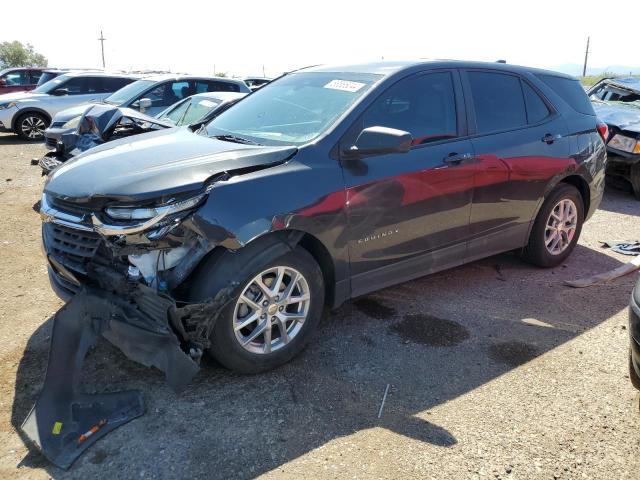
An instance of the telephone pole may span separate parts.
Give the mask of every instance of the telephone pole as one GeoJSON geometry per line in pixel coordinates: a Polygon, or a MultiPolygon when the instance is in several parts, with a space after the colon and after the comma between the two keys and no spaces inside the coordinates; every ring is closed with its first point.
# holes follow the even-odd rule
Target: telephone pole
{"type": "Polygon", "coordinates": [[[105,64],[104,47],[104,40],[105,42],[106,38],[104,38],[102,30],[101,31],[101,35],[99,39],[98,39],[101,43],[102,61],[103,69],[105,68],[105,64]]]}
{"type": "Polygon", "coordinates": [[[584,77],[586,76],[587,64],[589,49],[590,37],[588,37],[587,42],[585,53],[585,57],[584,61],[583,72],[582,76],[584,77]]]}

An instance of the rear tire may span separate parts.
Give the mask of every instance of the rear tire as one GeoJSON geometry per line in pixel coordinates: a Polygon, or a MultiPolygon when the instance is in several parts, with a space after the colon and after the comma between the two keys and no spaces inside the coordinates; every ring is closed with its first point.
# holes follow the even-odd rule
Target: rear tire
{"type": "Polygon", "coordinates": [[[578,241],[584,220],[584,206],[582,197],[579,191],[573,186],[562,182],[546,198],[535,220],[528,242],[522,253],[522,257],[525,261],[544,268],[554,267],[563,263],[571,253],[578,241]]]}
{"type": "Polygon", "coordinates": [[[41,141],[44,137],[44,132],[48,127],[50,122],[44,115],[34,112],[29,112],[19,116],[15,124],[15,133],[22,139],[30,141],[41,141]]]}
{"type": "MultiPolygon", "coordinates": [[[[304,248],[298,247],[275,259],[265,262],[238,278],[239,285],[231,302],[224,308],[212,330],[209,353],[220,363],[231,370],[245,374],[254,374],[275,368],[291,360],[305,347],[317,327],[324,308],[324,284],[321,270],[314,258],[304,248]],[[286,305],[284,295],[277,301],[279,291],[284,293],[296,274],[301,276],[289,298],[297,299],[308,295],[308,301],[286,305]],[[265,286],[275,288],[277,274],[282,271],[281,287],[270,298],[254,281],[258,276],[265,286]],[[243,345],[251,336],[266,325],[269,331],[258,335],[255,339],[243,345]],[[301,320],[286,320],[287,314],[305,317],[301,320]],[[239,327],[250,320],[255,315],[256,319],[243,328],[239,327]],[[281,324],[288,334],[282,335],[281,324]],[[254,303],[255,309],[248,305],[254,303]]],[[[253,253],[241,250],[236,253],[213,257],[199,269],[192,282],[189,297],[193,302],[213,297],[228,284],[230,276],[239,273],[253,253]]]]}

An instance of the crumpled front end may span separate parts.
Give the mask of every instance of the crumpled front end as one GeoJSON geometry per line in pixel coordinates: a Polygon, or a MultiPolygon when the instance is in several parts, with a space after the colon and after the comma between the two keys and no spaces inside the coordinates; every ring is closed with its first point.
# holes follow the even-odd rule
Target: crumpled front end
{"type": "Polygon", "coordinates": [[[173,213],[166,210],[148,221],[108,224],[104,217],[100,220],[92,208],[84,208],[44,194],[41,203],[43,243],[53,288],[70,301],[55,315],[48,369],[41,395],[23,425],[23,430],[55,465],[66,468],[96,440],[113,429],[144,413],[144,404],[140,391],[90,395],[79,392],[79,380],[85,354],[101,335],[116,346],[131,359],[147,366],[153,366],[164,372],[168,384],[176,391],[182,390],[198,371],[201,355],[208,346],[211,329],[237,285],[231,282],[213,298],[200,303],[178,302],[172,294],[212,246],[194,230],[189,219],[191,209],[173,213]]]}

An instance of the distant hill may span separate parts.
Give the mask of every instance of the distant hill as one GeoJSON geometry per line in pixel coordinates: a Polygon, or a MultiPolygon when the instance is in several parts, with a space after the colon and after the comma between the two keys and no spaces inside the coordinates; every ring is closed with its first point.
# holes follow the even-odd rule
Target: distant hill
{"type": "MultiPolygon", "coordinates": [[[[618,75],[640,74],[640,66],[610,65],[612,66],[596,67],[587,67],[587,76],[597,76],[606,72],[607,73],[618,75]]],[[[583,66],[578,64],[565,64],[563,65],[559,65],[549,68],[552,70],[576,76],[581,76],[582,72],[583,66]]]]}

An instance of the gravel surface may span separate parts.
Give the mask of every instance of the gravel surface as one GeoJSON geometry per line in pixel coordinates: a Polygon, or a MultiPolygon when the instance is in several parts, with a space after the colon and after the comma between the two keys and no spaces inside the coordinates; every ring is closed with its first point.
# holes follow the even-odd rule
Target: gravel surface
{"type": "Polygon", "coordinates": [[[637,273],[600,286],[577,290],[562,286],[562,281],[609,270],[629,259],[600,248],[598,240],[640,238],[640,204],[624,191],[608,190],[601,208],[585,227],[578,247],[564,266],[548,270],[533,268],[511,255],[501,255],[394,287],[349,303],[326,316],[313,343],[298,358],[276,371],[255,376],[236,376],[209,360],[187,391],[177,396],[165,385],[161,373],[127,360],[119,351],[103,341],[87,357],[84,382],[87,392],[139,388],[146,397],[147,413],[97,442],[67,473],[48,464],[37,451],[28,449],[18,431],[41,386],[46,364],[52,315],[62,304],[50,290],[40,249],[40,220],[33,210],[44,182],[30,160],[44,152],[42,145],[26,144],[9,135],[0,135],[0,249],[0,353],[0,478],[244,478],[262,476],[269,478],[564,478],[615,479],[640,477],[640,430],[638,398],[627,377],[627,305],[637,273]],[[390,385],[381,418],[377,417],[386,386],[390,385]]]}

